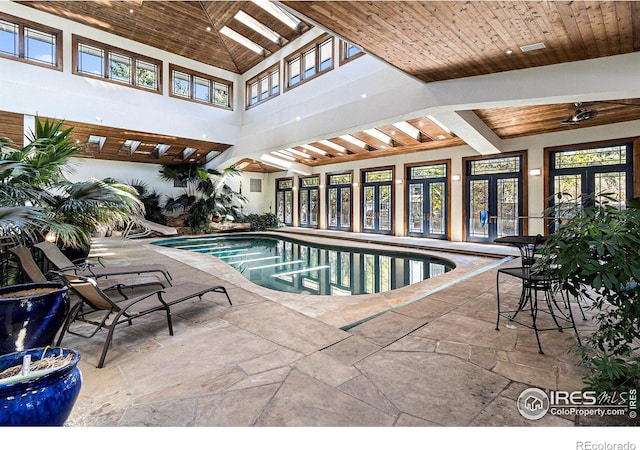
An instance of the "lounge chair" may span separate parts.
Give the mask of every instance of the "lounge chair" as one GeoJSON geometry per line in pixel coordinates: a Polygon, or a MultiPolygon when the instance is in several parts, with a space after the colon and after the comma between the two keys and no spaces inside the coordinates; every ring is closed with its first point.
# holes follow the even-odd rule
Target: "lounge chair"
{"type": "Polygon", "coordinates": [[[157,233],[163,236],[167,236],[178,235],[178,231],[176,228],[160,224],[143,219],[134,220],[130,221],[125,228],[122,235],[123,239],[139,238],[149,236],[153,232],[157,233]],[[138,231],[134,233],[134,229],[138,229],[138,231]]]}
{"type": "Polygon", "coordinates": [[[33,245],[40,250],[48,261],[55,267],[57,271],[68,272],[73,271],[74,274],[96,278],[106,277],[120,275],[151,273],[157,273],[162,274],[170,286],[172,278],[165,266],[158,264],[136,265],[125,265],[117,267],[99,267],[89,264],[75,264],[53,243],[44,241],[33,245]]]}
{"type": "Polygon", "coordinates": [[[92,338],[102,328],[108,328],[108,332],[97,367],[102,368],[117,325],[124,323],[131,324],[133,319],[158,311],[165,311],[170,335],[173,335],[173,328],[170,307],[180,302],[197,297],[201,298],[206,292],[220,292],[225,294],[231,306],[232,302],[223,286],[210,286],[194,283],[186,283],[155,291],[130,299],[124,304],[115,302],[100,289],[93,278],[84,277],[67,273],[61,273],[61,277],[71,290],[76,293],[81,300],[71,310],[66,320],[57,342],[59,347],[66,332],[86,338],[92,338]],[[71,330],[70,326],[76,319],[94,325],[95,329],[89,334],[85,334],[71,330]],[[135,310],[131,308],[137,306],[146,300],[148,305],[146,308],[135,310]],[[98,316],[96,320],[90,320],[94,313],[98,316]],[[91,311],[84,310],[86,305],[91,311]]]}
{"type": "MultiPolygon", "coordinates": [[[[132,289],[142,287],[155,286],[159,289],[165,288],[165,284],[155,274],[147,277],[142,277],[138,276],[134,278],[123,276],[117,276],[113,278],[103,279],[97,281],[102,290],[108,290],[117,289],[126,300],[128,297],[123,291],[124,287],[132,289]]],[[[38,283],[50,281],[42,271],[33,257],[29,248],[22,245],[18,245],[9,249],[9,250],[15,257],[19,267],[23,273],[30,282],[38,283]]],[[[51,272],[55,278],[59,278],[59,274],[55,272],[51,272]]]]}

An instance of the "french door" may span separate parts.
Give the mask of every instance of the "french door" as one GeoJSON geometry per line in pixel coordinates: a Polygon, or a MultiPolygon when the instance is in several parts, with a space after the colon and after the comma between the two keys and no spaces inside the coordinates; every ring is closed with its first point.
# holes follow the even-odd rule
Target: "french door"
{"type": "Polygon", "coordinates": [[[407,201],[407,235],[443,239],[448,239],[447,226],[447,218],[448,214],[447,207],[448,200],[447,179],[447,163],[435,164],[407,167],[406,171],[407,187],[406,197],[407,201]]]}
{"type": "Polygon", "coordinates": [[[327,177],[327,229],[351,231],[352,229],[351,223],[352,183],[352,173],[343,173],[341,174],[329,174],[327,177]]]}
{"type": "Polygon", "coordinates": [[[280,179],[276,180],[276,215],[280,223],[290,226],[293,224],[293,178],[287,178],[285,179],[280,179]]]}
{"type": "Polygon", "coordinates": [[[393,168],[372,170],[363,172],[362,199],[362,231],[371,233],[388,234],[393,234],[393,168]]]}
{"type": "Polygon", "coordinates": [[[466,188],[467,195],[466,210],[467,221],[466,226],[467,232],[466,241],[488,243],[499,237],[509,235],[518,235],[523,233],[522,221],[519,219],[524,216],[522,199],[523,195],[522,188],[523,184],[522,173],[523,155],[518,155],[487,159],[475,159],[467,161],[466,188]]]}
{"type": "Polygon", "coordinates": [[[300,178],[299,220],[299,225],[303,227],[318,228],[319,193],[319,176],[300,178]]]}
{"type": "MultiPolygon", "coordinates": [[[[632,197],[633,189],[633,147],[631,143],[624,143],[590,148],[551,151],[549,157],[549,188],[551,205],[560,202],[565,203],[586,202],[584,195],[588,201],[602,201],[605,194],[607,203],[620,209],[626,208],[626,202],[632,197]]],[[[557,216],[550,224],[550,232],[554,231],[556,220],[562,220],[557,216]]]]}

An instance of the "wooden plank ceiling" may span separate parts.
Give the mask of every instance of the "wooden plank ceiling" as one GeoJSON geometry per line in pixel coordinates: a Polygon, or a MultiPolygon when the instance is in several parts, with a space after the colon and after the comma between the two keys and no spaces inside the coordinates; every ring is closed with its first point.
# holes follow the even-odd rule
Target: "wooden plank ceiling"
{"type": "Polygon", "coordinates": [[[173,165],[188,162],[200,165],[205,163],[231,146],[227,144],[221,144],[166,135],[156,134],[65,120],[64,126],[73,128],[70,135],[82,148],[75,154],[78,156],[99,159],[173,165]]]}
{"type": "Polygon", "coordinates": [[[407,73],[428,82],[480,75],[634,52],[640,50],[640,2],[628,1],[344,1],[285,1],[280,2],[291,10],[363,48],[367,53],[375,55],[407,73]],[[544,48],[525,52],[521,47],[543,43],[544,48]]]}
{"type": "Polygon", "coordinates": [[[251,1],[139,1],[20,1],[19,3],[92,27],[175,54],[236,73],[243,73],[311,28],[303,21],[295,28],[291,28],[251,1]],[[277,33],[281,38],[276,42],[268,39],[235,18],[240,10],[277,33]],[[263,53],[256,53],[220,32],[225,26],[241,34],[264,49],[263,53]]]}
{"type": "MultiPolygon", "coordinates": [[[[20,3],[173,53],[238,73],[243,73],[314,25],[318,25],[424,82],[430,82],[575,61],[640,51],[640,2],[628,1],[315,1],[284,1],[276,2],[303,20],[297,29],[288,28],[253,2],[239,1],[148,1],[116,2],[106,1],[28,1],[20,3]],[[241,9],[283,36],[278,43],[271,42],[234,18],[241,9]],[[257,42],[266,50],[260,55],[219,33],[225,25],[257,42]]],[[[380,125],[376,130],[386,135],[382,142],[363,130],[351,134],[363,143],[355,144],[340,136],[279,151],[271,155],[284,160],[312,166],[461,145],[463,140],[439,128],[426,117],[417,117],[407,122],[420,130],[406,134],[395,124],[380,125]]],[[[579,109],[573,104],[546,105],[484,109],[474,111],[500,138],[505,139],[571,129],[572,125],[562,124],[579,109]]],[[[590,120],[578,123],[582,127],[640,119],[639,98],[608,102],[584,103],[581,108],[595,111],[590,120]]],[[[122,136],[109,138],[106,152],[92,157],[134,158],[121,150],[122,142],[137,132],[122,129],[122,136]]],[[[172,144],[172,149],[189,147],[221,149],[227,145],[210,143],[188,143],[172,144]]],[[[271,171],[277,169],[263,161],[247,161],[244,170],[271,171]]],[[[85,124],[77,124],[83,138],[98,132],[85,124]]],[[[148,142],[163,143],[168,137],[156,136],[148,142]]],[[[177,158],[173,151],[166,158],[177,158]]]]}

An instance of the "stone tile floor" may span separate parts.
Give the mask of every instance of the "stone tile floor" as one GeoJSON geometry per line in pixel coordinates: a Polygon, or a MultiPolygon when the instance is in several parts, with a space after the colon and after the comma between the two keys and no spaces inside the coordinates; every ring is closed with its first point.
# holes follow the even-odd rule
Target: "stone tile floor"
{"type": "MultiPolygon", "coordinates": [[[[634,421],[549,415],[535,421],[522,417],[515,406],[519,394],[529,386],[550,390],[580,390],[583,372],[570,352],[572,331],[540,333],[545,354],[539,355],[533,331],[520,327],[495,329],[495,263],[501,258],[454,256],[465,263],[463,280],[426,281],[398,294],[402,301],[393,301],[394,293],[387,293],[375,308],[370,305],[372,298],[347,298],[348,312],[334,302],[320,305],[320,300],[294,297],[257,287],[213,257],[149,245],[149,240],[125,241],[115,238],[101,238],[94,241],[93,251],[109,263],[128,264],[146,261],[166,264],[177,282],[191,281],[226,285],[234,306],[221,294],[208,294],[201,300],[187,301],[172,308],[175,336],[169,336],[162,314],[148,316],[117,330],[104,368],[96,369],[104,334],[89,340],[67,334],[62,345],[80,350],[84,385],[66,427],[353,427],[475,427],[554,427],[634,425],[634,421]],[[372,319],[342,331],[345,321],[356,322],[379,313],[372,319]]],[[[505,281],[505,295],[515,299],[520,289],[518,283],[505,281]]],[[[580,333],[589,332],[590,321],[577,320],[580,333]]]]}

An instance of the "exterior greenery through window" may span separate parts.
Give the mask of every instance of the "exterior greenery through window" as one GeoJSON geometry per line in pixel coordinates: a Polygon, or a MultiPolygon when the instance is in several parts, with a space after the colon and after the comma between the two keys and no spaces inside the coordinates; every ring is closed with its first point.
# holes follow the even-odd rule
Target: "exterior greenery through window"
{"type": "Polygon", "coordinates": [[[62,31],[7,15],[0,14],[0,56],[12,59],[18,59],[30,63],[62,70],[62,64],[60,52],[62,40],[62,31]]]}
{"type": "Polygon", "coordinates": [[[161,69],[162,65],[160,61],[120,49],[110,47],[100,43],[84,39],[74,35],[73,39],[74,57],[74,73],[85,76],[96,77],[156,92],[161,92],[161,69]]]}
{"type": "MultiPolygon", "coordinates": [[[[629,143],[620,143],[612,145],[606,145],[577,149],[566,149],[550,151],[550,169],[549,186],[551,206],[556,206],[555,211],[561,211],[574,207],[585,198],[598,202],[605,201],[609,206],[624,209],[633,192],[633,164],[632,151],[633,145],[629,143]]],[[[552,232],[558,224],[555,220],[551,225],[552,232]]]]}
{"type": "Polygon", "coordinates": [[[246,104],[248,108],[279,95],[280,91],[280,76],[279,63],[246,82],[246,91],[247,95],[246,104]]]}
{"type": "Polygon", "coordinates": [[[231,98],[232,82],[176,66],[170,64],[171,86],[171,96],[177,97],[208,104],[219,107],[230,109],[232,108],[231,98]]]}
{"type": "Polygon", "coordinates": [[[307,46],[288,56],[285,60],[287,88],[291,88],[333,69],[333,37],[322,36],[307,46]]]}
{"type": "Polygon", "coordinates": [[[285,179],[280,179],[276,180],[276,215],[280,223],[287,225],[292,225],[293,221],[293,178],[287,178],[285,179]]]}

